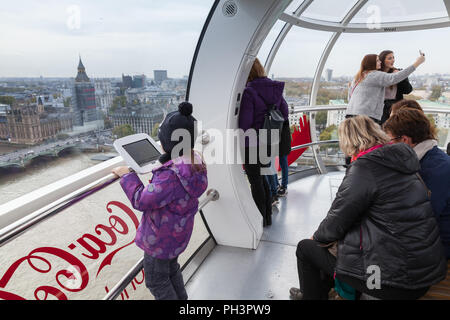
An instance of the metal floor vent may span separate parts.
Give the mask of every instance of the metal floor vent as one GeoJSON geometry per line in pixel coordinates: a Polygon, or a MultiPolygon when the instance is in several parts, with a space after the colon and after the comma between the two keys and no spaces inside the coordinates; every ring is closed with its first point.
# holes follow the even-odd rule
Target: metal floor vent
{"type": "Polygon", "coordinates": [[[223,6],[222,11],[225,17],[234,17],[237,12],[237,4],[233,1],[226,1],[223,6]]]}

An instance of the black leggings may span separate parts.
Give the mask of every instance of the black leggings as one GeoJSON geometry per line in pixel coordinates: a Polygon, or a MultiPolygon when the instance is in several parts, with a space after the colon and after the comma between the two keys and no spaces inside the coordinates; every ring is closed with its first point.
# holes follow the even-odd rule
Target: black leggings
{"type": "Polygon", "coordinates": [[[258,208],[263,218],[263,226],[271,225],[272,223],[271,214],[272,216],[272,210],[271,195],[269,186],[265,177],[261,175],[261,166],[258,164],[244,164],[244,168],[248,178],[250,184],[252,196],[256,205],[258,208]]]}
{"type": "MultiPolygon", "coordinates": [[[[306,239],[299,242],[296,251],[299,280],[300,282],[300,290],[302,291],[304,300],[324,300],[328,299],[328,293],[334,286],[334,282],[333,277],[336,264],[336,258],[329,252],[327,248],[321,247],[317,241],[306,239]]],[[[418,299],[426,293],[429,287],[411,290],[391,287],[382,284],[382,289],[374,289],[370,290],[367,286],[365,281],[360,280],[353,277],[338,275],[337,278],[354,288],[359,293],[365,293],[379,299],[393,300],[418,299]]]]}

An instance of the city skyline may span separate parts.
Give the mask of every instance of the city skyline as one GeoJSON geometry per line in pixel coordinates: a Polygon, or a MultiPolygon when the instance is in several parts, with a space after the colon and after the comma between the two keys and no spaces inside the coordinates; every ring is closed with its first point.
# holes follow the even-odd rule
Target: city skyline
{"type": "MultiPolygon", "coordinates": [[[[37,3],[30,0],[22,0],[17,3],[5,3],[0,14],[0,28],[7,31],[0,34],[3,49],[0,53],[0,77],[74,77],[73,71],[81,55],[91,78],[119,78],[122,73],[151,75],[153,70],[166,69],[170,78],[181,78],[188,75],[197,41],[213,0],[195,0],[188,3],[173,0],[167,3],[134,0],[129,2],[99,0],[95,2],[80,1],[75,3],[65,0],[44,0],[37,3]]],[[[404,68],[415,61],[419,48],[426,53],[427,61],[416,71],[415,75],[442,73],[450,73],[450,63],[447,58],[450,47],[449,41],[450,28],[409,32],[370,34],[343,34],[330,55],[325,68],[332,69],[335,77],[354,76],[365,53],[378,53],[385,49],[394,50],[398,66],[404,68]]],[[[279,77],[296,78],[313,76],[319,58],[332,33],[298,28],[293,28],[281,47],[269,73],[279,77]]],[[[284,23],[278,20],[258,53],[258,57],[264,62],[272,44],[284,23]]],[[[324,9],[316,5],[315,11],[324,9]]],[[[309,15],[315,17],[314,11],[309,15]]],[[[346,0],[347,5],[352,1],[346,0]]]]}

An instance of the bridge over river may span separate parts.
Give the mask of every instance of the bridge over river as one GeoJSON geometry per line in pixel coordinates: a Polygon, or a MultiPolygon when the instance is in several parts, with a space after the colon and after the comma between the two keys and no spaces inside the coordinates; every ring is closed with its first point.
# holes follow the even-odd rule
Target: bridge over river
{"type": "Polygon", "coordinates": [[[81,150],[88,150],[97,151],[99,148],[107,146],[112,146],[110,139],[102,138],[95,138],[84,140],[77,138],[72,138],[62,141],[58,141],[39,145],[31,146],[28,148],[22,149],[6,154],[0,156],[0,168],[17,167],[24,167],[37,157],[58,157],[63,150],[74,148],[81,150]]]}

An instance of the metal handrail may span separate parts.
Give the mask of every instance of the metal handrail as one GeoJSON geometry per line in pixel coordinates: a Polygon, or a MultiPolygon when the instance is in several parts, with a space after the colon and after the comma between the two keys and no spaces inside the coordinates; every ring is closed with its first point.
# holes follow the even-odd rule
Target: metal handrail
{"type": "Polygon", "coordinates": [[[54,203],[49,207],[45,207],[5,227],[0,230],[0,247],[11,241],[34,226],[78,202],[88,196],[104,188],[120,178],[114,174],[110,174],[98,180],[93,183],[88,185],[74,193],[62,198],[54,203]]]}
{"type": "Polygon", "coordinates": [[[339,140],[320,140],[322,141],[317,141],[300,145],[292,147],[291,150],[292,151],[294,151],[300,149],[305,148],[316,145],[324,144],[339,143],[339,140]]]}
{"type": "MultiPolygon", "coordinates": [[[[347,104],[344,104],[340,105],[317,105],[310,107],[312,106],[296,106],[294,105],[293,107],[289,108],[289,113],[292,114],[310,112],[327,111],[331,111],[346,110],[348,105],[347,104]]],[[[423,107],[422,108],[425,113],[441,113],[450,114],[450,107],[446,108],[447,107],[438,108],[440,107],[425,107],[427,106],[423,107]]]]}
{"type": "MultiPolygon", "coordinates": [[[[113,300],[117,298],[121,293],[138,274],[143,268],[144,257],[142,257],[127,273],[108,293],[102,300],[113,300]]],[[[209,202],[219,200],[219,193],[216,189],[211,189],[207,191],[207,196],[199,202],[198,211],[202,210],[209,202]]]]}
{"type": "Polygon", "coordinates": [[[294,104],[294,106],[290,108],[289,113],[291,114],[308,112],[329,111],[341,110],[345,110],[347,109],[347,105],[317,105],[312,107],[310,106],[295,106],[294,104]]]}

